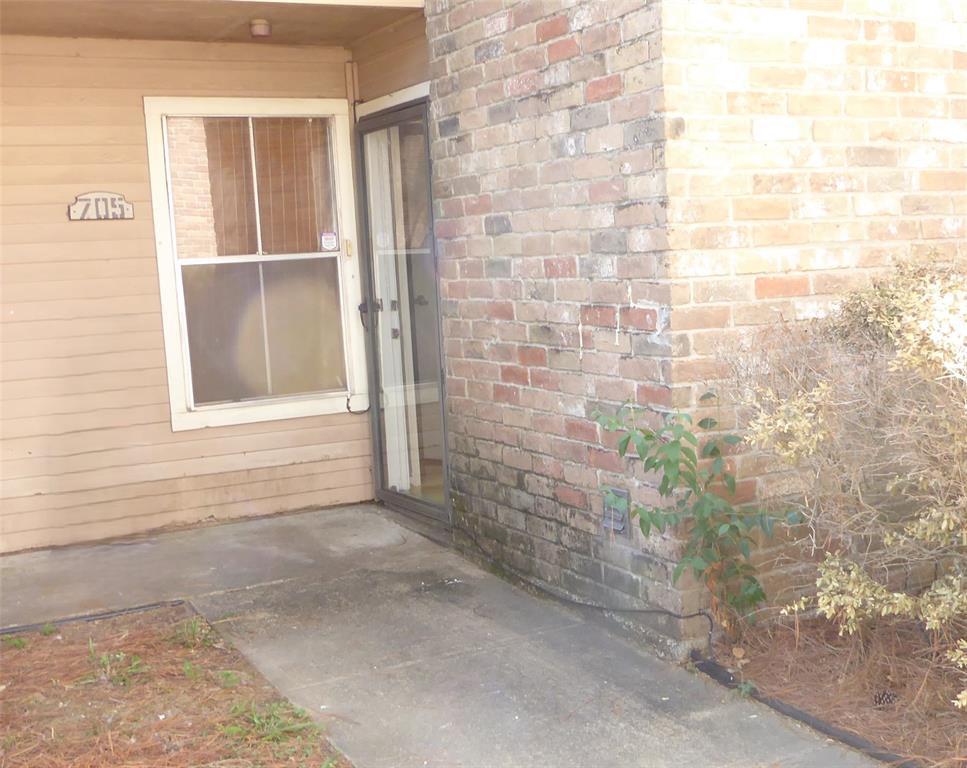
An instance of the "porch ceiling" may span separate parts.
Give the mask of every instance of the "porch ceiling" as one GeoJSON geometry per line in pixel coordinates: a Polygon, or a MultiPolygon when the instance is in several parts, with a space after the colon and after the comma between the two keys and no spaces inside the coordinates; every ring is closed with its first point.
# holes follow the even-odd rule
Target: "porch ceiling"
{"type": "Polygon", "coordinates": [[[422,13],[423,0],[359,0],[355,3],[336,0],[278,0],[274,2],[255,0],[80,0],[0,0],[0,31],[5,34],[74,37],[181,40],[211,42],[250,42],[249,21],[256,18],[268,19],[272,26],[272,37],[259,39],[263,43],[306,45],[344,45],[414,14],[422,13]]]}

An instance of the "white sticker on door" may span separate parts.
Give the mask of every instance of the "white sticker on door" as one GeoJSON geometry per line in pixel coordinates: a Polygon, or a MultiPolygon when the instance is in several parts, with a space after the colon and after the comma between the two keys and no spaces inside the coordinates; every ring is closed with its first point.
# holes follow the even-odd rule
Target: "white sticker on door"
{"type": "Polygon", "coordinates": [[[323,251],[337,251],[339,246],[337,234],[334,232],[321,232],[319,237],[320,239],[320,249],[323,251]]]}

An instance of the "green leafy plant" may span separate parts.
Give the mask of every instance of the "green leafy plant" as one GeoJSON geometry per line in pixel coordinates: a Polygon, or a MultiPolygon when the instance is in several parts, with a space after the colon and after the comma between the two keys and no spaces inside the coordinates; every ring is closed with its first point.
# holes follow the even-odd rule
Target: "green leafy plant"
{"type": "Polygon", "coordinates": [[[195,616],[180,623],[176,628],[173,640],[187,648],[196,648],[204,646],[211,646],[215,640],[214,632],[207,623],[199,617],[195,616]]]}
{"type": "Polygon", "coordinates": [[[189,660],[185,660],[183,664],[183,671],[186,678],[190,680],[195,680],[199,678],[201,674],[200,668],[189,660]]]}
{"type": "Polygon", "coordinates": [[[303,735],[315,735],[320,730],[304,710],[296,707],[285,701],[276,701],[263,705],[258,705],[254,702],[234,704],[230,712],[235,721],[223,728],[225,734],[242,740],[278,743],[303,735]]]}
{"type": "Polygon", "coordinates": [[[27,642],[25,638],[18,636],[3,636],[2,641],[5,646],[19,650],[21,650],[27,647],[27,642]]]}
{"type": "Polygon", "coordinates": [[[232,670],[222,670],[217,673],[217,677],[219,684],[222,688],[232,688],[236,687],[241,683],[241,679],[238,673],[232,670]]]}
{"type": "Polygon", "coordinates": [[[736,689],[740,696],[744,698],[751,698],[757,691],[756,685],[748,681],[743,681],[736,686],[736,689]]]}
{"type": "MultiPolygon", "coordinates": [[[[658,473],[658,492],[665,503],[653,506],[634,504],[629,512],[637,517],[644,536],[676,528],[684,537],[683,553],[672,574],[675,583],[687,569],[706,586],[711,596],[711,609],[725,629],[734,629],[734,619],[747,616],[766,596],[750,558],[757,543],[754,533],[760,530],[767,538],[772,536],[775,517],[760,510],[738,506],[732,502],[736,491],[736,479],[727,462],[726,451],[742,441],[738,435],[717,433],[718,422],[712,417],[702,418],[694,427],[692,415],[685,413],[670,414],[654,429],[637,423],[635,409],[625,406],[614,415],[596,415],[596,420],[606,431],[622,433],[617,448],[622,457],[635,453],[643,461],[644,470],[658,473]]],[[[627,510],[628,502],[607,490],[608,503],[627,510]]],[[[702,401],[714,400],[715,395],[707,392],[702,401]]]]}
{"type": "Polygon", "coordinates": [[[40,630],[40,634],[45,637],[53,636],[56,632],[56,626],[51,623],[46,623],[40,630]]]}

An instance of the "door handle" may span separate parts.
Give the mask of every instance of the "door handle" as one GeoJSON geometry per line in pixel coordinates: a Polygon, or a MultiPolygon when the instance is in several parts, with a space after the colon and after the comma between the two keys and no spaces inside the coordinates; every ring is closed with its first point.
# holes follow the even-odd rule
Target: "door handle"
{"type": "MultiPolygon", "coordinates": [[[[361,324],[363,325],[364,329],[369,330],[369,325],[367,322],[367,318],[370,312],[368,300],[364,300],[357,307],[360,317],[361,324]]],[[[382,310],[382,304],[381,300],[374,300],[372,309],[374,325],[377,320],[377,313],[382,310]]]]}

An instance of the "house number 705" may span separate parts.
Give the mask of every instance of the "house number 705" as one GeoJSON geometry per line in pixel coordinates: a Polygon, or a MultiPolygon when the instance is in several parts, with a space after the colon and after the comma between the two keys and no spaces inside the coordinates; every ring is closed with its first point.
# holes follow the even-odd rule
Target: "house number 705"
{"type": "Polygon", "coordinates": [[[127,202],[122,194],[107,192],[89,192],[77,196],[72,204],[68,208],[68,217],[70,221],[115,220],[134,219],[133,205],[127,202]]]}

